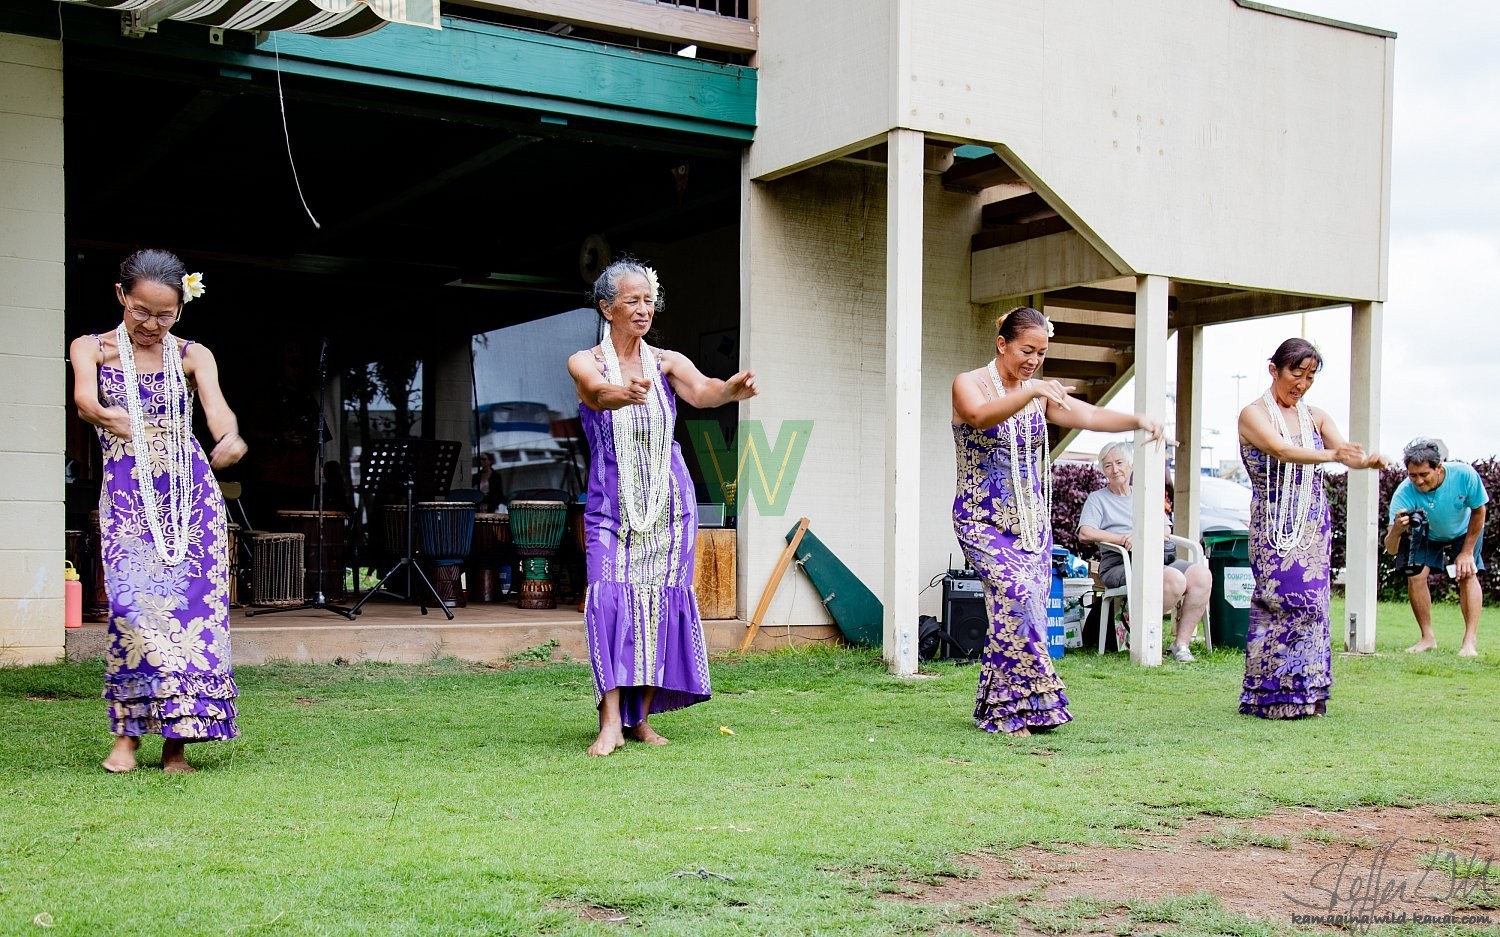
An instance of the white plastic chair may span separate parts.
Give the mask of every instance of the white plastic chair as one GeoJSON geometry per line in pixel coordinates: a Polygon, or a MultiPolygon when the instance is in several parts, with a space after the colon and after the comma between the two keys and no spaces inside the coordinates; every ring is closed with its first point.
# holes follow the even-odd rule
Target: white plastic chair
{"type": "MultiPolygon", "coordinates": [[[[1117,552],[1122,558],[1125,577],[1123,586],[1105,589],[1096,600],[1104,603],[1101,610],[1098,653],[1104,654],[1107,635],[1106,627],[1114,621],[1117,605],[1123,604],[1123,608],[1129,608],[1135,604],[1131,591],[1133,582],[1130,551],[1118,544],[1099,542],[1096,546],[1117,552]]],[[[1201,544],[1188,538],[1170,534],[1168,538],[1175,546],[1179,557],[1194,565],[1208,566],[1207,558],[1201,544]]],[[[1206,650],[1212,652],[1212,641],[1207,608],[1205,610],[1202,630],[1206,650]]]]}

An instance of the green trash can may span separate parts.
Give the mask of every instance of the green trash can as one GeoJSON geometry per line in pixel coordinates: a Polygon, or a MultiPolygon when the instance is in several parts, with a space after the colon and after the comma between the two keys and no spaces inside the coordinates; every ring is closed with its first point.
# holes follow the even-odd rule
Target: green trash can
{"type": "Polygon", "coordinates": [[[1215,647],[1233,647],[1242,650],[1246,649],[1250,605],[1254,587],[1254,580],[1249,557],[1249,533],[1235,531],[1212,531],[1204,534],[1203,541],[1213,580],[1210,602],[1210,616],[1212,640],[1215,647]]]}

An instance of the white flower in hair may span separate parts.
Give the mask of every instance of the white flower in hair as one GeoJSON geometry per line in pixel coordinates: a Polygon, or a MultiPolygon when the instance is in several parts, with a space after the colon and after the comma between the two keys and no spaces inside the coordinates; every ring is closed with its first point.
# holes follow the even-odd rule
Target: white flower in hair
{"type": "Polygon", "coordinates": [[[201,272],[185,273],[182,280],[183,303],[189,302],[200,297],[207,291],[203,281],[203,276],[201,272]]]}
{"type": "Polygon", "coordinates": [[[1051,319],[1044,317],[1046,334],[1049,339],[1055,335],[1055,327],[1051,319]]]}
{"type": "Polygon", "coordinates": [[[657,305],[660,300],[660,290],[658,276],[654,268],[645,265],[643,269],[648,282],[650,293],[650,299],[653,305],[657,305]]]}

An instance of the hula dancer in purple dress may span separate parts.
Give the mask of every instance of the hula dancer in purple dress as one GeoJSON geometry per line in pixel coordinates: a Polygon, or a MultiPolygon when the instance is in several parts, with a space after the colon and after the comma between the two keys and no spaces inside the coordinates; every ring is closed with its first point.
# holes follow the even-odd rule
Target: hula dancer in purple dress
{"type": "Polygon", "coordinates": [[[987,731],[1023,736],[1071,721],[1064,685],[1053,668],[1047,646],[1046,601],[1051,577],[1051,485],[1046,424],[1103,432],[1143,431],[1148,440],[1161,441],[1162,426],[1146,417],[1098,408],[1069,396],[1074,387],[1038,377],[1052,331],[1051,323],[1036,309],[1020,306],[997,320],[996,357],[986,366],[957,375],[952,387],[953,425],[957,458],[957,491],[953,506],[954,529],[968,563],[982,577],[991,630],[983,654],[975,712],[976,725],[987,731]]]}
{"type": "Polygon", "coordinates": [[[741,371],[726,381],[705,377],[685,355],[649,346],[644,340],[664,302],[655,272],[633,260],[612,263],[594,284],[594,302],[606,324],[600,345],[573,354],[567,362],[580,399],[580,416],[591,454],[585,516],[587,583],[585,616],[600,732],[587,754],[602,757],[625,745],[625,734],[652,745],[668,744],[647,722],[649,715],[703,702],[711,695],[706,650],[693,585],[696,515],[694,487],[673,434],[677,397],[702,410],[753,397],[757,391],[753,372],[741,371]]]}
{"type": "Polygon", "coordinates": [[[1252,484],[1251,565],[1255,583],[1249,617],[1245,674],[1239,712],[1272,720],[1324,715],[1332,684],[1329,606],[1331,528],[1324,486],[1317,467],[1323,462],[1338,462],[1352,469],[1382,468],[1386,461],[1380,454],[1366,454],[1362,446],[1345,440],[1328,414],[1302,402],[1323,364],[1321,353],[1304,339],[1288,339],[1279,346],[1267,367],[1273,382],[1263,396],[1241,410],[1238,423],[1242,457],[1252,484]]]}
{"type": "Polygon", "coordinates": [[[99,507],[104,570],[110,611],[104,694],[116,743],[102,766],[114,773],[134,770],[140,735],[162,735],[162,769],[171,772],[193,772],[184,755],[185,742],[234,738],[237,694],[230,667],[228,623],[228,557],[223,500],[212,471],[234,464],[248,451],[219,387],[216,359],[201,343],[179,342],[170,332],[187,302],[204,293],[201,274],[189,274],[175,254],[145,249],[130,256],[122,265],[115,293],[124,310],[122,324],[110,334],[79,336],[69,347],[75,379],[74,399],[81,417],[96,426],[103,451],[103,478],[99,507]],[[216,443],[207,458],[191,430],[195,390],[216,443]]]}

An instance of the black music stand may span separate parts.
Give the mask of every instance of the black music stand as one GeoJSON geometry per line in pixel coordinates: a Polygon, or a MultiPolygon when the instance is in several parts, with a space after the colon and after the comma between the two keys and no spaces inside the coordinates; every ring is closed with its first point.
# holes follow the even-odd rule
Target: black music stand
{"type": "MultiPolygon", "coordinates": [[[[351,616],[359,614],[365,603],[378,592],[408,601],[417,600],[423,615],[429,609],[424,597],[414,597],[411,573],[414,569],[432,597],[451,621],[453,614],[414,558],[414,505],[416,501],[438,500],[449,492],[461,444],[450,440],[399,439],[373,441],[361,460],[361,496],[369,510],[392,502],[398,485],[403,490],[405,510],[405,552],[396,563],[371,590],[361,597],[350,610],[351,616]],[[385,589],[386,583],[403,568],[406,572],[406,595],[385,589]]],[[[373,525],[373,517],[366,529],[373,525]]]]}
{"type": "MultiPolygon", "coordinates": [[[[318,400],[316,461],[315,466],[316,485],[315,508],[316,526],[316,569],[306,571],[314,576],[315,587],[312,596],[300,604],[287,607],[254,609],[246,611],[246,617],[269,614],[317,609],[330,611],[352,621],[357,611],[326,602],[323,590],[325,573],[324,514],[324,455],[327,436],[327,425],[325,420],[327,389],[326,365],[328,343],[325,337],[320,350],[318,378],[320,387],[318,400]]],[[[304,542],[304,554],[308,545],[304,542]]]]}

